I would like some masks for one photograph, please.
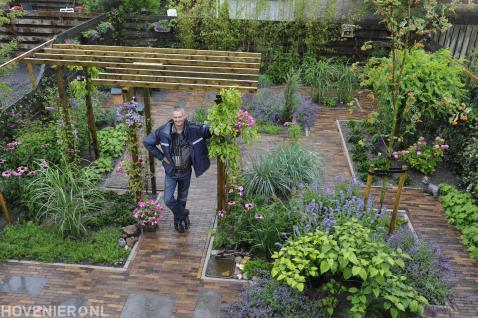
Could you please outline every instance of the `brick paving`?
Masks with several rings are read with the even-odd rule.
[[[211,168],[201,178],[192,178],[188,206],[191,211],[192,228],[188,234],[178,235],[172,227],[172,215],[167,213],[157,232],[146,234],[128,271],[123,272],[101,269],[64,267],[45,264],[0,263],[0,282],[15,276],[41,277],[48,279],[40,294],[12,293],[0,292],[0,305],[48,305],[74,302],[86,305],[103,305],[105,313],[112,317],[120,317],[130,295],[160,296],[174,302],[167,302],[173,317],[200,317],[199,312],[204,311],[204,300],[213,295],[216,303],[220,300],[223,310],[233,301],[238,299],[241,284],[233,282],[203,281],[197,277],[207,248],[208,234],[214,221],[216,177],[216,166],[213,161]],[[438,243],[445,255],[450,256],[456,269],[452,282],[456,300],[454,304],[454,317],[478,317],[478,266],[468,255],[459,240],[459,233],[447,223],[441,206],[436,199],[421,192],[408,190],[403,193],[401,208],[408,208],[411,220],[420,237]],[[335,123],[336,119],[363,118],[373,109],[373,104],[367,96],[367,91],[357,94],[363,108],[352,113],[344,109],[320,109],[319,115],[309,137],[304,138],[302,142],[321,155],[325,173],[323,183],[332,184],[341,176],[351,177]],[[214,94],[203,92],[191,92],[163,90],[159,93],[154,91],[152,98],[155,128],[166,120],[175,105],[182,105],[191,113],[195,107],[212,101]],[[255,153],[268,149],[287,138],[279,136],[266,136],[247,153]],[[387,202],[391,204],[392,193],[387,196]],[[158,179],[162,180],[162,174],[158,172]]]

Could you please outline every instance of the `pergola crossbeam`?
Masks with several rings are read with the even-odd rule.
[[[189,77],[169,76],[147,75],[142,75],[115,73],[99,73],[99,79],[113,79],[126,80],[139,81],[166,82],[179,83],[202,84],[207,84],[240,86],[240,85],[252,87],[257,86],[257,81],[228,79],[212,78]]]
[[[181,59],[192,60],[218,61],[231,62],[260,63],[260,57],[249,57],[217,55],[193,55],[183,54],[167,53],[145,52],[116,51],[104,50],[91,50],[69,49],[47,48],[43,50],[47,53],[69,55],[79,55],[77,54],[86,55],[109,56],[123,56],[128,57],[151,58]]]
[[[138,81],[126,80],[118,80],[97,78],[91,81],[96,85],[103,86],[135,87],[150,88],[177,89],[194,90],[201,89],[205,90],[209,89],[213,90],[228,89],[236,89],[242,92],[255,92],[257,89],[257,87],[250,87],[240,86],[226,85],[204,84],[183,83],[161,82]]]
[[[139,75],[146,75],[167,76],[190,77],[199,77],[211,79],[217,78],[224,79],[233,79],[255,81],[259,80],[257,74],[222,73],[212,72],[199,72],[183,71],[165,70],[161,70],[129,68],[121,68],[107,67],[106,71],[110,73],[117,73]]]
[[[174,65],[204,66],[224,67],[226,68],[230,67],[241,68],[259,68],[261,63],[234,62],[230,62],[210,60],[201,60],[179,59],[157,58],[148,58],[128,56],[106,56],[100,55],[64,54],[42,53],[36,53],[34,57],[61,60],[90,60],[101,61],[124,62],[132,63],[135,62],[152,63]]]
[[[135,62],[131,63],[106,61],[86,60],[63,59],[41,58],[26,58],[25,61],[37,64],[64,65],[87,66],[105,68],[110,67],[136,69],[139,67],[143,69],[162,70],[175,70],[180,71],[201,72],[216,73],[214,72],[245,74],[258,74],[260,70],[252,68],[238,68],[232,67],[228,68],[222,67],[209,67],[185,65],[168,65],[153,63],[141,63]]]
[[[169,53],[173,53],[193,55],[216,55],[229,56],[252,57],[261,58],[261,53],[242,52],[226,51],[201,50],[187,49],[165,48],[137,47],[114,46],[96,45],[65,44],[54,44],[53,47],[56,48],[71,49],[94,50],[122,51],[137,52]]]

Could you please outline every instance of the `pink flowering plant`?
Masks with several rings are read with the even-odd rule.
[[[132,216],[136,221],[138,226],[142,227],[146,227],[150,226],[152,227],[156,227],[161,219],[164,209],[159,203],[152,199],[146,201],[139,201],[136,208],[134,210]]]
[[[221,95],[222,101],[210,109],[208,113],[207,121],[211,123],[210,130],[213,135],[209,147],[209,157],[219,157],[221,161],[227,164],[228,169],[227,174],[230,177],[238,176],[241,153],[239,145],[239,137],[244,143],[249,144],[260,137],[255,124],[255,120],[249,112],[239,109],[242,104],[242,100],[240,92],[234,89],[228,89],[226,90],[221,90]]]
[[[262,255],[269,256],[274,251],[278,249],[277,242],[281,242],[284,238],[282,234],[292,230],[290,219],[294,216],[288,214],[289,210],[280,200],[268,200],[267,198],[258,196],[252,197],[246,197],[244,186],[237,184],[230,186],[226,189],[227,197],[225,209],[217,212],[218,224],[215,234],[214,243],[214,248],[237,249],[241,249],[254,252]]]
[[[429,175],[434,173],[439,162],[441,162],[445,152],[449,147],[449,146],[442,137],[438,136],[435,138],[434,142],[429,144],[423,136],[421,136],[416,143],[415,143],[406,150],[392,152],[393,159],[401,159],[407,162],[412,167],[424,174]]]

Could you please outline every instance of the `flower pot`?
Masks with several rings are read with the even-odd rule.
[[[149,224],[148,224],[143,227],[142,226],[142,231],[145,232],[153,232],[157,231],[159,227],[158,224],[153,225]]]

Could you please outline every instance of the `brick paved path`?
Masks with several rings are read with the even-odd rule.
[[[157,317],[213,317],[218,314],[208,314],[205,303],[220,303],[223,309],[239,297],[240,283],[203,281],[197,278],[206,247],[208,234],[214,218],[216,167],[214,162],[208,172],[199,179],[192,178],[188,206],[191,211],[192,227],[188,235],[179,235],[173,230],[171,214],[167,214],[158,232],[146,234],[128,272],[122,273],[99,269],[63,267],[44,264],[35,265],[0,263],[0,305],[65,304],[74,302],[84,305],[103,305],[105,313],[113,317],[133,317],[135,306],[160,306],[165,312]],[[405,191],[401,206],[409,209],[413,225],[422,238],[438,242],[444,254],[451,257],[457,271],[453,281],[456,300],[454,317],[478,317],[478,264],[471,260],[460,243],[458,233],[447,223],[440,205],[437,200],[421,192]],[[335,119],[362,118],[373,108],[372,104],[364,93],[359,95],[363,109],[350,114],[348,110],[322,109],[309,137],[302,141],[320,153],[325,170],[324,182],[330,184],[336,181],[338,176],[351,177],[335,123]],[[184,105],[187,111],[192,112],[194,108],[213,99],[214,94],[163,90],[152,95],[155,128],[165,121],[175,105]],[[44,277],[47,282],[36,282],[40,291],[22,289],[21,281],[15,293],[2,292],[8,281],[14,282],[14,276]],[[283,137],[266,136],[250,152],[264,151],[284,139]],[[158,179],[163,179],[160,172]],[[146,296],[149,300],[143,303]]]

